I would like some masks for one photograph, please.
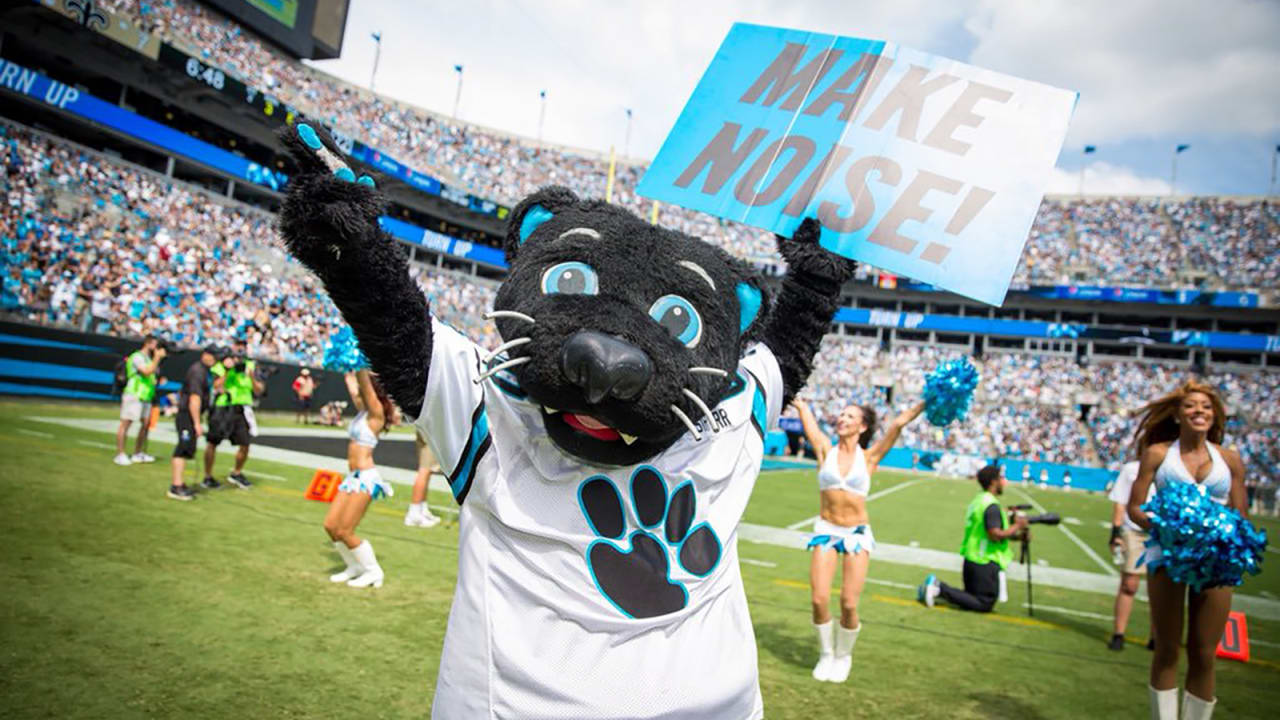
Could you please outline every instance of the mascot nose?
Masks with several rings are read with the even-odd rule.
[[[609,396],[625,401],[633,399],[643,391],[653,373],[653,366],[647,355],[639,348],[617,337],[593,331],[584,330],[577,332],[566,341],[562,349],[561,366],[568,380],[584,390],[589,404],[596,404]]]

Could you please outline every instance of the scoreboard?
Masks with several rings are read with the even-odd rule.
[[[201,0],[219,11],[251,29],[299,58],[326,59],[335,58],[340,55],[344,36],[349,0]]]

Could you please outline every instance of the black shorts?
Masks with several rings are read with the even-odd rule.
[[[208,444],[217,445],[226,440],[237,446],[249,446],[251,441],[248,424],[243,412],[243,406],[216,406],[211,410],[207,440]]]
[[[193,421],[188,410],[179,410],[175,417],[178,440],[173,452],[173,457],[191,459],[195,456],[198,439],[195,434]]]
[[[312,407],[312,399],[311,395],[306,397],[296,397],[295,400],[296,405],[299,410],[310,410]]]

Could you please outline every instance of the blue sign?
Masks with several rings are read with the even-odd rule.
[[[790,236],[805,217],[816,217],[822,225],[821,244],[837,253],[992,304],[1002,303],[1063,140],[1077,94],[977,68],[890,43],[739,23],[733,26],[637,190],[642,195]]]
[[[285,187],[287,176],[114,105],[34,71],[7,60],[0,59],[0,87],[25,95],[46,104],[117,130],[161,148],[252,183],[278,191]]]
[[[379,221],[381,227],[394,237],[435,252],[477,262],[504,269],[508,268],[503,250],[444,235],[388,216],[380,216]]]

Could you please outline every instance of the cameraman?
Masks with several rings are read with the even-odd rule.
[[[166,356],[167,350],[155,335],[149,335],[144,338],[142,347],[127,358],[125,364],[127,380],[122,392],[120,423],[116,436],[117,454],[114,459],[115,464],[125,466],[133,463],[154,462],[155,458],[144,452],[148,434],[150,418],[150,406],[155,396],[159,377],[158,372],[160,364]],[[139,426],[133,456],[124,454],[129,424],[138,420]]]
[[[1008,481],[997,465],[988,465],[977,472],[977,480],[983,490],[968,505],[965,533],[962,545],[964,591],[940,582],[932,573],[918,589],[918,598],[931,608],[939,596],[959,608],[981,612],[991,612],[999,595],[999,575],[1013,559],[1009,540],[1025,533],[1028,523],[1025,516],[1015,514],[1011,528],[1007,517],[1001,509],[997,496],[1002,495]]]
[[[178,438],[171,460],[172,482],[166,494],[169,498],[182,501],[192,500],[195,496],[194,490],[186,485],[183,477],[186,461],[194,458],[199,437],[203,434],[201,420],[204,409],[208,404],[209,380],[210,369],[215,363],[220,350],[211,344],[205,348],[198,359],[189,366],[184,376],[175,421]],[[213,485],[205,485],[212,488],[219,486],[215,480]]]
[[[214,487],[213,470],[216,457],[216,447],[224,440],[229,440],[237,446],[234,468],[227,478],[230,483],[241,489],[248,489],[252,485],[242,473],[248,457],[251,440],[251,407],[254,395],[262,393],[265,386],[255,374],[256,364],[245,357],[244,342],[237,341],[230,352],[222,360],[211,367],[216,395],[211,412],[204,459],[205,475],[204,486]]]

